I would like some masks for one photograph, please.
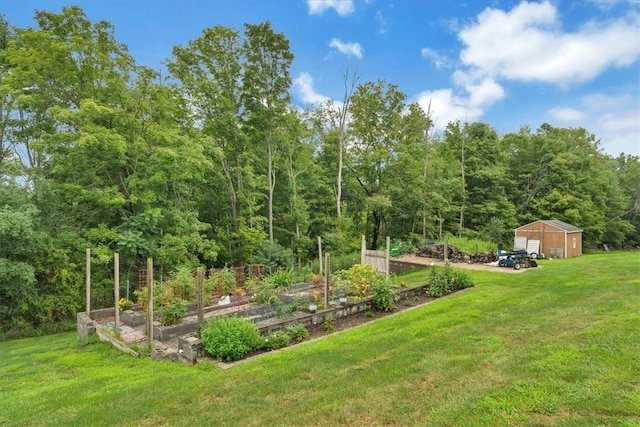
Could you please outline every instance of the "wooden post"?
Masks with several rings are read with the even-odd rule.
[[[365,260],[366,242],[365,235],[362,235],[361,246],[361,264],[365,264]]]
[[[119,253],[114,253],[114,284],[115,316],[115,328],[114,332],[117,339],[119,337],[120,325],[120,309],[119,304],[120,294],[119,289],[120,285],[119,264]]]
[[[324,281],[324,308],[327,309],[329,308],[329,277],[330,267],[329,263],[330,259],[330,254],[326,252],[325,256]]]
[[[444,242],[443,261],[448,261],[448,237],[446,236],[445,235]]]
[[[323,264],[322,245],[321,238],[319,235],[317,238],[318,242],[319,258],[319,274],[322,275],[323,273]]]
[[[153,271],[153,258],[147,258],[147,291],[148,295],[147,314],[147,336],[148,346],[150,350],[152,349],[153,337],[154,310],[153,309],[154,304],[153,303],[154,296],[153,283],[154,272]]]
[[[91,282],[90,278],[91,274],[91,264],[90,259],[91,255],[91,251],[88,247],[86,250],[86,314],[89,315],[90,311],[90,306]]]
[[[200,266],[197,270],[197,314],[198,324],[199,330],[203,326],[204,318],[203,319],[204,305],[205,300],[204,295],[204,268]]]
[[[390,236],[386,236],[386,246],[385,263],[386,267],[385,268],[385,277],[388,282],[390,270]]]

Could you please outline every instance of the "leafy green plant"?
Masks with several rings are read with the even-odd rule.
[[[265,278],[264,282],[265,281],[272,283],[275,288],[285,288],[289,286],[293,283],[293,275],[292,270],[276,269],[272,274]]]
[[[433,266],[431,268],[429,274],[428,286],[426,291],[427,295],[434,297],[441,297],[457,290],[459,290],[474,286],[473,282],[466,273],[452,268],[448,262],[443,269]]]
[[[259,264],[264,265],[273,269],[280,267],[288,267],[292,265],[294,260],[294,256],[292,250],[284,247],[277,242],[266,241],[257,248],[255,252],[249,260],[251,264]]]
[[[389,280],[380,280],[379,282],[372,285],[371,290],[373,294],[373,304],[375,308],[386,311],[392,310],[396,307],[395,303],[398,294],[397,291],[393,285]]]
[[[335,320],[335,319],[332,313],[329,313],[325,318],[323,325],[326,331],[329,332],[333,332],[335,328],[334,324]]]
[[[205,288],[208,294],[221,295],[227,295],[232,293],[236,287],[236,283],[235,270],[234,270],[226,266],[224,268],[213,270],[205,282]]]
[[[174,325],[180,323],[187,310],[188,301],[178,298],[177,298],[162,306],[160,310],[161,314],[161,322],[163,326]]]
[[[296,342],[300,342],[308,339],[310,335],[308,329],[304,325],[300,323],[295,323],[297,324],[290,325],[286,328],[286,332],[290,337],[292,341]]]
[[[206,351],[215,358],[222,361],[232,361],[240,359],[253,350],[261,347],[264,341],[255,324],[249,320],[238,317],[221,317],[208,322],[202,329],[200,334],[203,345]]]
[[[163,288],[167,286],[171,287],[176,298],[178,298],[189,301],[195,299],[196,289],[196,280],[191,270],[188,266],[183,266],[177,270],[174,274],[170,276],[169,280],[163,284]]]
[[[374,317],[374,313],[370,310],[367,310],[365,313],[365,317],[369,318],[373,318]]]
[[[252,286],[253,300],[260,304],[267,304],[274,303],[277,298],[277,293],[273,283],[267,281],[263,281],[259,284]]]
[[[382,277],[374,266],[367,264],[355,264],[350,269],[336,273],[335,280],[336,288],[345,289],[349,295],[351,295],[362,298],[370,295],[371,287],[381,282],[383,279]]]
[[[290,335],[286,332],[282,330],[278,330],[273,332],[265,339],[264,346],[267,350],[272,350],[279,349],[285,347],[289,345],[292,339]]]

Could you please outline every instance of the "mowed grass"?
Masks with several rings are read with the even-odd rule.
[[[470,271],[477,287],[407,312],[245,362],[225,371],[206,363],[192,367],[133,358],[120,353],[102,342],[83,346],[72,333],[0,343],[0,425],[204,425],[237,426],[342,425],[367,426],[385,425],[474,426],[518,425],[581,426],[640,426],[640,252],[590,254],[572,260],[541,261],[541,267],[518,274]],[[424,282],[429,274],[427,269],[404,276],[409,283]]]

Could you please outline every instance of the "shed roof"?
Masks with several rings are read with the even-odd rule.
[[[567,232],[581,232],[584,230],[583,229],[559,220],[539,220],[540,223],[541,222],[545,224],[549,225]],[[538,221],[534,221],[533,223],[527,224],[528,225],[532,224]],[[526,226],[522,226],[521,228],[525,227]]]

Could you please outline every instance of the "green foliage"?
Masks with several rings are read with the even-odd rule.
[[[290,337],[293,342],[300,342],[308,339],[310,335],[308,329],[304,325],[300,323],[290,325],[286,328],[286,332]]]
[[[161,322],[163,326],[174,325],[179,324],[185,314],[187,309],[188,301],[184,300],[180,298],[175,298],[170,301],[164,304],[163,305],[160,310],[161,314]]]
[[[227,295],[232,293],[236,288],[236,283],[235,270],[225,266],[223,269],[214,269],[205,281],[205,288],[208,293],[212,293],[216,295]]]
[[[447,239],[448,244],[455,247],[460,250],[467,253],[474,254],[480,252],[493,252],[497,251],[498,247],[497,245],[498,241],[489,241],[475,238],[465,237],[460,237],[449,235]],[[444,239],[438,240],[437,244],[444,244]],[[512,246],[513,242],[510,243]]]
[[[261,282],[251,287],[251,292],[253,296],[254,301],[260,304],[268,304],[273,303],[277,300],[277,296],[278,292],[276,289],[274,284],[268,281],[261,281]]]
[[[282,330],[272,332],[264,341],[264,345],[265,349],[270,350],[274,350],[286,347],[291,343],[292,337],[286,332]]]
[[[154,282],[154,295],[153,310],[159,312],[161,317],[161,322],[164,326],[177,324],[181,322],[182,318],[186,312],[189,301],[194,298],[196,291],[195,279],[188,268],[184,267],[170,277],[164,283]],[[143,311],[147,312],[148,294],[148,288],[144,286],[134,292]]]
[[[459,269],[453,269],[448,262],[442,270],[436,266],[432,266],[429,273],[428,287],[426,291],[427,295],[434,297],[441,297],[455,291],[475,286],[473,282],[467,274]]]
[[[324,329],[328,332],[333,332],[335,328],[335,319],[332,313],[328,313],[325,318],[323,325]]]
[[[262,245],[258,247],[250,259],[250,263],[264,265],[272,269],[281,268],[288,268],[292,266],[294,261],[293,251],[284,247],[277,242],[273,242],[265,241]]]
[[[330,268],[332,272],[336,272],[342,270],[347,270],[356,264],[360,263],[360,252],[353,252],[348,254],[338,255],[331,254],[330,263]],[[311,263],[311,269],[315,272],[319,272],[319,261],[315,258]],[[324,259],[323,264],[324,266]]]
[[[280,268],[271,273],[270,275],[263,279],[263,282],[268,282],[272,284],[274,288],[279,289],[285,288],[293,284],[293,273],[291,269],[287,270]]]
[[[256,325],[249,320],[237,317],[222,317],[209,321],[202,329],[200,334],[205,350],[216,359],[227,362],[241,359],[251,351],[260,348],[263,344],[264,340],[258,331]]]
[[[348,270],[340,272],[335,277],[336,286],[346,289],[348,295],[364,298],[370,295],[372,286],[379,284],[384,279],[382,277],[374,266],[367,264],[355,264]]]
[[[387,311],[394,309],[396,306],[395,302],[398,295],[397,291],[391,281],[383,279],[376,283],[371,286],[371,290],[373,295],[373,303],[374,307],[380,310]]]
[[[54,322],[72,318],[83,305],[83,254],[86,247],[92,248],[92,308],[112,306],[112,252],[121,252],[122,269],[132,280],[148,255],[167,271],[200,266],[244,265],[249,261],[266,265],[272,270],[294,266],[312,260],[312,271],[319,272],[315,239],[322,236],[324,253],[331,253],[331,271],[346,270],[359,261],[360,234],[365,233],[370,246],[380,246],[384,237],[424,239],[456,234],[466,242],[449,241],[466,252],[491,251],[511,244],[513,227],[539,218],[560,219],[583,228],[585,246],[594,248],[602,245],[636,247],[640,244],[640,162],[637,156],[622,155],[615,159],[603,153],[596,136],[581,128],[557,128],[544,123],[533,133],[528,127],[501,137],[487,123],[448,123],[442,136],[432,136],[433,119],[415,103],[407,104],[406,97],[398,86],[381,81],[359,83],[342,112],[351,118],[348,130],[328,111],[300,115],[290,107],[290,68],[293,57],[287,38],[268,23],[246,25],[244,32],[219,26],[204,30],[201,36],[174,50],[167,66],[177,85],[165,85],[155,71],[136,64],[108,21],[91,22],[80,7],[64,7],[59,13],[36,11],[33,28],[15,28],[0,16],[0,145],[0,317],[9,324]],[[188,301],[194,293],[172,286],[174,296]],[[218,292],[231,293],[235,287],[225,278]],[[339,158],[349,166],[349,173],[338,177]],[[341,195],[340,214],[335,211],[338,188]],[[358,144],[343,144],[346,137],[357,139]],[[354,294],[367,294],[362,283]]]

